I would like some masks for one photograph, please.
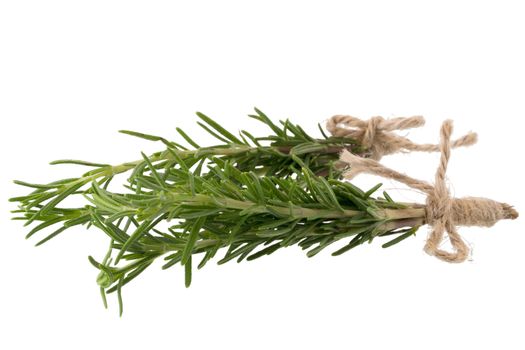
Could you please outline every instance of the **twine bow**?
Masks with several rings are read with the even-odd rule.
[[[395,171],[382,165],[373,159],[368,159],[356,156],[345,150],[341,153],[340,160],[350,165],[350,170],[343,175],[347,178],[351,178],[361,172],[365,172],[398,181],[412,188],[422,191],[427,194],[426,209],[426,221],[432,228],[424,248],[425,252],[447,262],[463,262],[468,258],[469,249],[457,231],[456,226],[482,226],[489,227],[502,219],[514,219],[518,217],[518,213],[512,206],[485,198],[472,197],[460,198],[452,198],[446,185],[445,177],[453,143],[449,140],[453,129],[452,120],[446,120],[441,127],[439,149],[441,153],[440,162],[435,175],[435,182],[434,186],[427,182],[415,179]],[[446,232],[455,251],[449,252],[438,248],[443,240],[445,232]]]
[[[387,119],[377,116],[365,121],[355,117],[347,115],[335,115],[328,120],[326,126],[327,130],[335,137],[349,137],[359,141],[370,153],[369,157],[376,160],[380,160],[382,156],[405,151],[435,152],[439,150],[439,146],[432,144],[417,144],[402,136],[397,135],[392,131],[409,129],[423,126],[426,122],[422,116],[402,117]],[[478,136],[474,133],[470,133],[453,142],[451,148],[474,144]]]

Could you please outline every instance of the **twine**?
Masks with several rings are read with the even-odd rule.
[[[451,143],[450,138],[453,128],[451,120],[446,120],[441,127],[439,150],[441,154],[440,162],[435,175],[435,182],[434,186],[427,182],[415,179],[386,167],[382,165],[373,159],[368,159],[356,156],[345,150],[340,154],[340,160],[350,165],[350,170],[344,174],[345,178],[351,178],[359,173],[364,172],[395,180],[427,194],[425,220],[432,228],[424,248],[427,253],[445,261],[458,263],[467,260],[469,253],[469,249],[457,231],[456,226],[479,226],[490,227],[500,220],[505,219],[514,219],[518,217],[518,213],[512,206],[485,198],[472,197],[460,198],[451,198],[450,194],[445,182],[445,177],[453,143]],[[440,249],[440,245],[446,232],[455,251],[450,252]]]
[[[370,153],[369,157],[376,160],[380,160],[382,156],[400,152],[418,151],[421,152],[434,152],[439,151],[439,146],[434,144],[417,144],[406,138],[396,134],[392,131],[409,129],[423,126],[425,122],[424,118],[420,116],[406,117],[401,117],[388,119],[378,116],[365,121],[355,117],[346,115],[335,115],[327,121],[326,128],[334,137],[350,137],[360,142]],[[470,133],[451,143],[452,148],[474,144],[477,140],[477,135],[474,133]]]

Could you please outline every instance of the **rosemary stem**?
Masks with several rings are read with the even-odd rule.
[[[344,209],[345,210],[315,209],[302,207],[291,204],[287,207],[274,205],[260,204],[251,201],[228,198],[215,198],[211,196],[201,194],[191,195],[181,194],[174,192],[169,192],[165,194],[168,202],[172,202],[176,206],[181,204],[186,205],[218,205],[226,209],[232,209],[243,210],[250,209],[252,213],[256,214],[267,213],[273,214],[277,213],[285,217],[312,219],[324,218],[328,219],[351,218],[363,213],[361,211]],[[385,220],[416,219],[424,220],[425,216],[425,208],[418,206],[414,208],[392,209],[380,209],[375,212]]]
[[[179,158],[183,160],[200,155],[217,156],[232,156],[247,153],[272,151],[276,154],[280,154],[287,157],[291,151],[291,147],[263,146],[259,146],[255,147],[242,145],[231,145],[228,147],[204,147],[193,150],[188,150],[172,149],[152,154],[149,159],[152,163],[165,160],[176,160],[172,153],[176,153]],[[101,167],[103,170],[94,173],[90,173],[76,180],[74,184],[86,184],[100,178],[121,174],[133,169],[140,164],[144,162],[144,158],[136,161],[126,162],[118,165]],[[319,154],[329,154],[338,153],[346,147],[326,147],[325,149],[315,152]],[[261,172],[265,173],[262,169]]]

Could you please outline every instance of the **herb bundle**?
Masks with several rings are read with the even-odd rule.
[[[219,264],[234,260],[239,261],[256,259],[286,247],[296,245],[307,251],[307,256],[312,257],[330,245],[345,239],[347,243],[333,251],[332,255],[340,255],[365,242],[388,236],[382,247],[389,247],[415,234],[418,228],[427,223],[426,206],[419,204],[396,203],[385,191],[381,196],[374,196],[381,183],[366,192],[340,178],[348,165],[339,159],[340,151],[355,153],[360,160],[367,152],[354,138],[325,136],[318,140],[306,134],[301,127],[286,121],[279,127],[257,109],[254,118],[269,126],[274,134],[259,139],[243,130],[238,138],[211,119],[201,114],[201,126],[223,143],[217,146],[201,147],[179,128],[178,133],[195,149],[190,149],[161,137],[126,131],[125,133],[164,143],[167,149],[149,156],[143,155],[141,160],[115,166],[79,161],[58,161],[53,163],[73,163],[95,167],[81,177],[62,180],[43,185],[16,181],[20,185],[35,188],[30,194],[10,199],[19,203],[15,219],[24,220],[26,224],[36,223],[27,238],[48,227],[59,226],[36,244],[44,243],[71,227],[82,225],[97,228],[110,238],[109,250],[101,261],[89,256],[89,261],[100,271],[97,280],[106,307],[106,293],[116,292],[122,314],[122,287],[141,274],[157,259],[164,258],[164,270],[180,263],[184,268],[185,285],[190,286],[195,258],[201,258],[196,267],[200,269],[211,259],[220,254]],[[131,171],[123,192],[110,190],[109,185],[114,175]],[[72,196],[83,198],[87,205],[80,207],[61,207],[62,200]]]

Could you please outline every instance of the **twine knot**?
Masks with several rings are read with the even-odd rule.
[[[409,129],[423,126],[426,122],[422,116],[402,117],[387,119],[380,116],[373,117],[366,121],[349,115],[334,115],[327,121],[326,128],[334,137],[348,137],[359,141],[364,148],[368,151],[367,157],[376,160],[380,160],[383,156],[400,152],[418,151],[425,152],[434,152],[439,150],[438,145],[432,144],[417,144],[413,142],[405,137],[397,135],[392,131]],[[476,133],[470,133],[453,142],[451,147],[456,147],[474,144],[477,139]]]
[[[345,173],[345,177],[350,178],[361,172],[366,172],[401,182],[412,188],[425,192],[427,196],[425,211],[426,223],[430,225],[432,229],[424,248],[425,252],[447,262],[464,262],[468,257],[470,250],[457,231],[456,226],[481,226],[490,227],[500,220],[505,219],[514,219],[518,217],[517,211],[510,205],[483,198],[472,197],[460,198],[452,198],[446,184],[446,173],[453,144],[450,139],[453,128],[451,120],[446,120],[441,127],[439,150],[441,154],[439,165],[436,172],[434,185],[410,177],[383,166],[375,160],[358,157],[345,150],[341,153],[340,160],[350,165],[350,170]],[[454,251],[450,252],[438,248],[443,240],[445,232],[447,233]]]
[[[381,127],[384,122],[384,118],[380,116],[376,116],[369,119],[366,123],[366,127],[363,134],[362,139],[362,145],[367,148],[373,148],[376,143],[374,142],[376,134],[383,132]]]

